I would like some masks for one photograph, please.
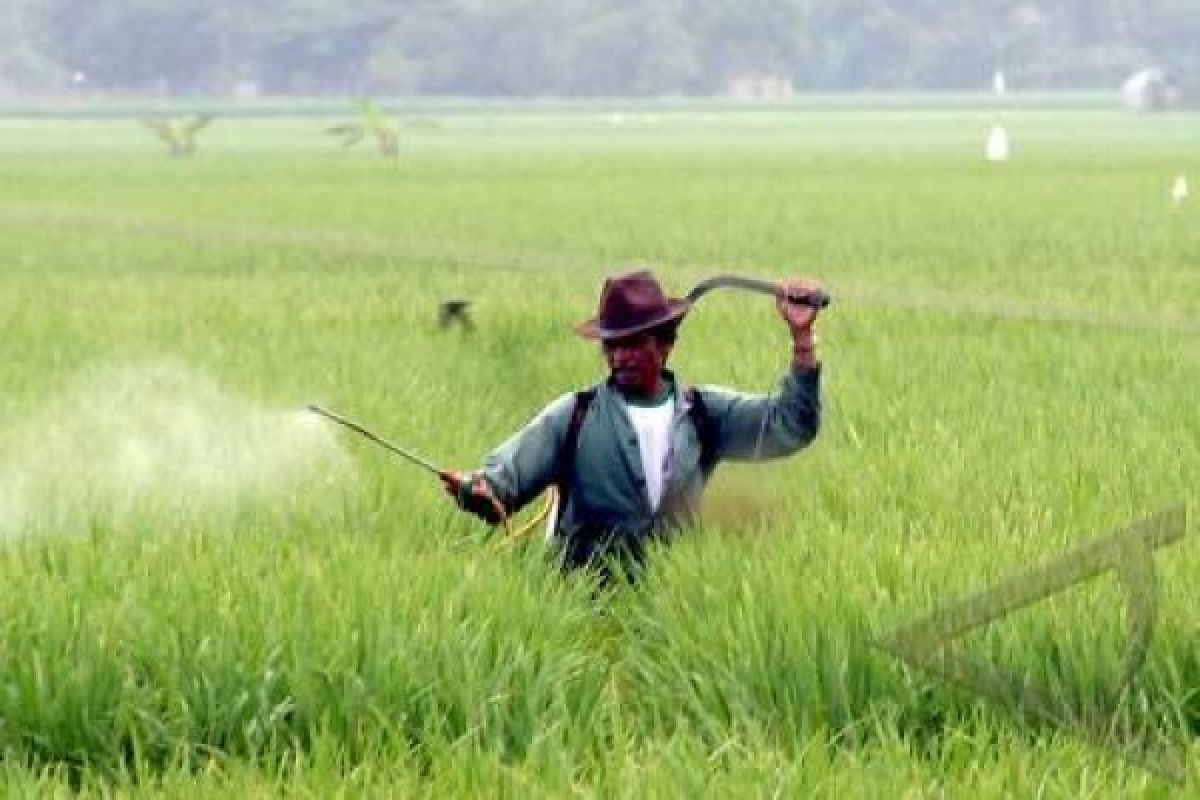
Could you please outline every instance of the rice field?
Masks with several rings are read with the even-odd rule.
[[[1200,114],[1136,116],[1093,109],[903,108],[772,111],[640,107],[433,111],[402,131],[399,162],[336,145],[317,118],[217,118],[192,159],[173,159],[133,120],[0,118],[0,312],[6,356],[0,364],[0,781],[10,796],[401,797],[949,796],[1162,797],[1200,785],[1200,606],[1196,534],[1157,552],[1157,618],[1146,661],[1124,696],[1114,696],[1131,623],[1112,572],[963,637],[961,650],[1043,689],[1076,714],[1112,707],[1155,732],[1182,761],[1184,788],[1065,730],[905,666],[872,644],[887,631],[1154,512],[1184,505],[1195,528],[1200,443]],[[820,325],[825,415],[817,442],[786,462],[721,465],[707,496],[705,524],[656,554],[643,584],[598,598],[586,576],[561,577],[535,535],[514,542],[457,512],[426,473],[299,410],[321,402],[448,466],[470,467],[554,397],[603,378],[601,355],[569,327],[592,313],[603,275],[632,264],[651,265],[675,294],[714,272],[819,278],[835,297]],[[787,368],[789,340],[768,299],[714,292],[688,317],[671,363],[683,380],[769,392]],[[475,332],[438,328],[439,301],[470,298]],[[984,135],[996,123],[1007,126],[1014,156],[1002,165],[983,160]],[[1176,204],[1169,191],[1178,174],[1190,176],[1194,195]]]

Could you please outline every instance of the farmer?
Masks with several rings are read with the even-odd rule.
[[[816,356],[815,307],[785,300],[819,291],[817,284],[799,279],[780,282],[776,306],[791,335],[790,366],[775,395],[753,395],[711,386],[690,388],[666,368],[679,325],[691,306],[686,300],[667,297],[653,274],[644,269],[611,276],[604,284],[596,317],[575,326],[580,336],[599,341],[609,370],[608,380],[589,389],[562,395],[488,456],[482,470],[451,472],[443,482],[460,507],[495,525],[553,485],[559,488],[558,514],[551,529],[566,568],[580,567],[616,556],[633,565],[641,564],[645,543],[694,520],[703,488],[716,463],[724,459],[763,460],[790,455],[809,444],[818,432],[820,365]]]

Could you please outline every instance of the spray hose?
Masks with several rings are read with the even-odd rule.
[[[549,486],[545,491],[545,500],[540,510],[535,513],[532,519],[514,530],[511,522],[512,516],[494,495],[489,494],[488,498],[497,523],[504,526],[508,540],[512,541],[519,540],[544,521],[551,512],[558,500],[558,489],[554,486]],[[463,506],[460,493],[460,506]]]
[[[552,486],[547,488],[545,494],[546,498],[540,510],[535,514],[533,518],[514,531],[507,527],[507,534],[514,541],[522,538],[539,525],[543,524],[558,501],[558,492],[556,487]],[[507,518],[504,519],[507,526]]]

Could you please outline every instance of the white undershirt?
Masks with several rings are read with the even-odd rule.
[[[631,421],[637,434],[644,475],[646,480],[646,491],[652,509],[657,510],[659,506],[663,492],[665,477],[669,468],[670,433],[674,409],[674,397],[669,395],[661,405],[650,407],[640,406],[627,403],[626,407]]]

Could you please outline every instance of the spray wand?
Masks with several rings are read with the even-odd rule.
[[[440,467],[410,449],[393,443],[346,417],[316,404],[309,404],[306,409],[357,433],[387,450],[432,473],[445,483],[457,485],[460,478],[454,473]],[[544,507],[531,522],[514,532],[510,526],[508,516],[504,509],[493,499],[497,515],[510,536],[520,537],[542,521],[548,513],[555,496],[552,490]]]
[[[452,473],[437,466],[425,458],[406,448],[392,443],[355,422],[341,415],[314,404],[306,405],[306,410],[318,414],[351,430],[372,441],[390,451],[431,472],[443,480],[453,479]]]

